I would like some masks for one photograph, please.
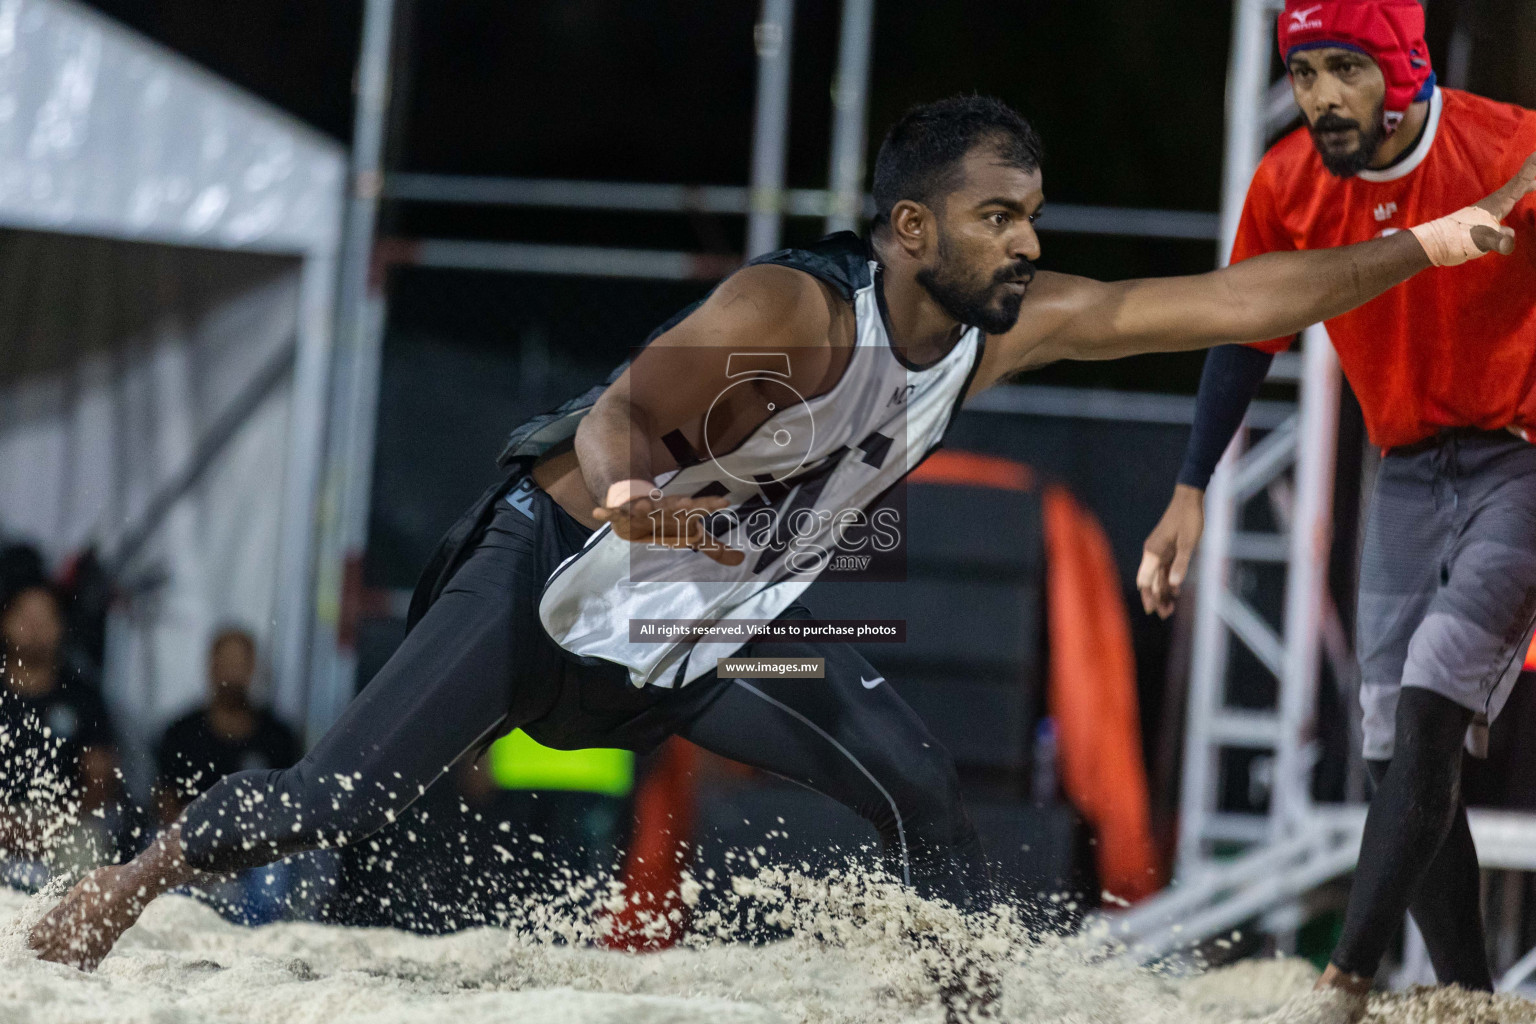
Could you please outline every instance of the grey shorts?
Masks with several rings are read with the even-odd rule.
[[[1485,755],[1487,727],[1508,700],[1536,625],[1536,446],[1504,432],[1453,431],[1409,448],[1391,450],[1383,460],[1368,515],[1360,572],[1357,643],[1362,685],[1364,757],[1384,760],[1392,755],[1397,698],[1401,686],[1423,686],[1475,712],[1466,747],[1477,756]]]

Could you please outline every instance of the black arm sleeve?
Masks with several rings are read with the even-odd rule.
[[[1216,466],[1239,426],[1251,401],[1257,393],[1273,361],[1273,355],[1245,345],[1229,344],[1211,349],[1207,356],[1198,393],[1191,434],[1178,479],[1179,483],[1201,489],[1206,487]]]

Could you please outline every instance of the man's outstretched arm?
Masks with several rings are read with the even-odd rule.
[[[1407,231],[1386,238],[1334,249],[1264,254],[1224,269],[1202,275],[1105,283],[1078,278],[1048,282],[1061,288],[1055,297],[1076,308],[1059,330],[1042,342],[1043,352],[1056,359],[1109,359],[1142,353],[1196,349],[1229,342],[1257,341],[1292,333],[1357,307],[1433,264],[1422,245]]]
[[[1000,340],[1009,353],[1010,372],[1062,359],[1111,359],[1140,353],[1197,349],[1230,342],[1259,341],[1289,334],[1357,307],[1436,262],[1444,263],[1488,252],[1513,252],[1513,230],[1496,226],[1522,197],[1536,190],[1536,159],[1534,155],[1508,184],[1469,209],[1406,232],[1334,249],[1265,254],[1208,274],[1107,283],[1058,274],[1039,274],[1019,326]],[[1481,223],[1467,224],[1467,211],[1474,211]]]

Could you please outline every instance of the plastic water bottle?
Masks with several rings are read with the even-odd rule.
[[[1053,718],[1045,717],[1037,723],[1032,753],[1031,790],[1031,801],[1036,805],[1054,804],[1058,798],[1058,744],[1056,727]]]

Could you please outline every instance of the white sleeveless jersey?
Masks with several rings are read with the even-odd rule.
[[[723,566],[700,552],[629,542],[604,525],[550,575],[538,611],[550,638],[570,653],[626,665],[633,685],[681,686],[707,674],[745,641],[684,638],[668,642],[631,642],[631,619],[715,620],[775,618],[811,584],[828,561],[804,553],[835,551],[836,512],[867,509],[937,446],[958,408],[982,354],[983,338],[976,328],[966,329],[948,354],[920,370],[903,362],[892,348],[878,299],[875,264],[869,273],[853,296],[857,341],[844,374],[830,392],[807,399],[777,403],[767,419],[733,451],[711,453],[657,481],[665,495],[723,495],[742,523],[780,522],[779,530],[737,530],[722,538],[746,554],[741,566]],[[785,544],[787,527],[793,527],[797,544]],[[721,388],[742,386],[742,380],[727,380]]]

